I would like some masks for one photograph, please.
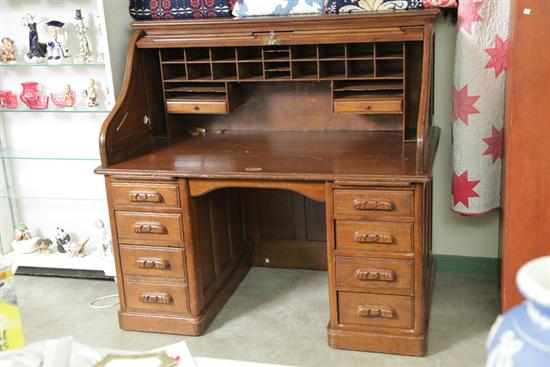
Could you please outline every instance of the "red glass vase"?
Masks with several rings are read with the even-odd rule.
[[[42,110],[47,109],[49,100],[49,96],[40,94],[39,85],[37,82],[26,82],[22,84],[23,90],[20,96],[21,101],[27,105],[30,109],[35,110]]]

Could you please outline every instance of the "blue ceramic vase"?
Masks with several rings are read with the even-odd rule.
[[[516,281],[518,288],[527,301],[511,309],[505,314],[498,317],[489,334],[486,367],[550,367],[550,256],[545,256],[531,261],[522,266],[516,277]]]

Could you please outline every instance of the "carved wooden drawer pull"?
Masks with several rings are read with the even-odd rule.
[[[395,280],[395,274],[392,270],[386,269],[357,269],[354,273],[354,278],[361,281],[384,281],[391,282]]]
[[[361,317],[375,317],[391,319],[395,318],[395,310],[389,307],[369,305],[365,306],[360,305],[357,309],[357,315]]]
[[[137,267],[144,269],[151,269],[166,270],[170,269],[170,264],[167,260],[158,258],[147,258],[143,257],[137,259]]]
[[[169,304],[173,302],[172,298],[169,294],[165,293],[142,293],[139,297],[139,301],[143,303],[156,304]]]
[[[392,201],[380,200],[365,200],[355,199],[353,202],[354,209],[359,210],[374,210],[387,211],[391,211],[395,209],[395,205]]]
[[[162,201],[162,196],[160,193],[153,191],[149,192],[143,191],[132,191],[129,195],[129,201],[134,202],[153,202],[157,203]]]
[[[154,222],[138,222],[134,224],[133,229],[134,233],[142,233],[161,234],[165,234],[166,232],[166,228],[162,223]]]
[[[355,232],[354,237],[355,242],[362,243],[372,243],[387,244],[391,244],[394,242],[393,237],[391,234],[381,234],[371,233],[359,232]]]

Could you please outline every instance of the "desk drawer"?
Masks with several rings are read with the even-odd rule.
[[[339,323],[346,325],[360,325],[409,329],[413,329],[413,297],[406,296],[386,295],[368,293],[338,292],[338,307]]]
[[[166,100],[166,108],[168,113],[197,114],[223,114],[229,112],[228,103],[224,101],[192,100],[178,99]]]
[[[338,290],[357,291],[387,290],[406,291],[411,291],[413,288],[413,262],[406,260],[380,260],[357,258],[348,258],[336,257],[336,278]]]
[[[122,273],[125,275],[138,275],[145,276],[168,277],[185,279],[186,278],[184,249],[180,248],[160,248],[122,245],[119,248],[121,261]]]
[[[131,311],[158,313],[167,313],[174,314],[189,313],[188,288],[186,284],[178,285],[155,284],[132,281],[124,281],[124,287],[126,310]]]
[[[339,113],[374,114],[402,113],[402,107],[403,103],[401,99],[377,100],[370,100],[367,99],[363,100],[334,100],[334,112]]]
[[[174,242],[178,243],[183,241],[183,233],[181,215],[177,214],[146,213],[144,212],[129,212],[117,211],[115,213],[116,225],[118,234],[119,242],[142,243],[141,241],[170,242]]]
[[[390,252],[411,253],[413,250],[413,223],[372,222],[367,221],[337,220],[335,225],[336,237],[336,250],[357,250],[379,252]]]
[[[111,192],[112,202],[115,208],[124,206],[137,207],[180,208],[180,201],[177,184],[155,183],[118,182],[116,181],[111,183]]]
[[[413,199],[414,195],[412,191],[395,191],[373,190],[342,190],[334,190],[334,204],[336,217],[349,215],[354,216],[413,216]]]

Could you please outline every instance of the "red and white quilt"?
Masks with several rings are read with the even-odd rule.
[[[452,188],[453,210],[460,214],[473,216],[486,214],[500,206],[505,85],[508,39],[509,0],[460,0],[458,10],[458,31],[455,57],[452,125],[453,143]]]

